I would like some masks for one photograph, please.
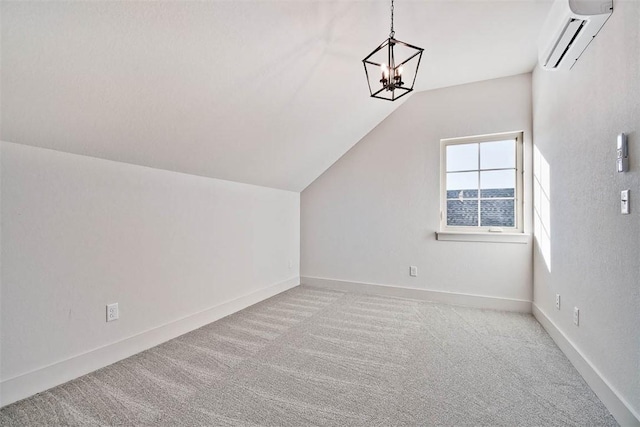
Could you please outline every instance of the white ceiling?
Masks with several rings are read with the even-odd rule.
[[[370,99],[361,60],[389,34],[389,2],[383,1],[254,1],[144,2],[1,2],[2,70],[2,140],[199,175],[298,191],[302,190],[402,103]],[[528,72],[536,65],[536,38],[550,5],[550,0],[395,1],[396,38],[426,48],[415,89],[424,90]]]

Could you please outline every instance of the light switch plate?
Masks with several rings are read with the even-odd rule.
[[[630,213],[629,207],[630,201],[629,199],[630,195],[630,190],[622,190],[621,193],[620,197],[621,203],[621,214],[625,214],[625,215]]]

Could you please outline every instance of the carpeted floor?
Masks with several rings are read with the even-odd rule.
[[[365,426],[420,425],[561,426],[618,425],[563,354],[531,315],[456,307],[411,300],[340,292],[308,287],[298,287],[237,313],[115,364],[0,410],[0,425],[244,425],[292,426],[315,425]]]

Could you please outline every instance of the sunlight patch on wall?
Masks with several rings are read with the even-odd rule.
[[[551,272],[551,244],[550,209],[550,168],[548,163],[544,157],[540,152],[537,146],[534,146],[534,235],[537,245],[545,261],[548,271]]]

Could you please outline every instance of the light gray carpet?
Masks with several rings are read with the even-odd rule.
[[[411,300],[347,293],[307,287],[298,287],[238,313],[115,364],[0,410],[0,425],[247,425],[292,426],[315,425],[365,426],[420,425],[506,425],[512,426],[571,425],[617,425],[613,418],[539,324],[529,315],[456,307]]]

